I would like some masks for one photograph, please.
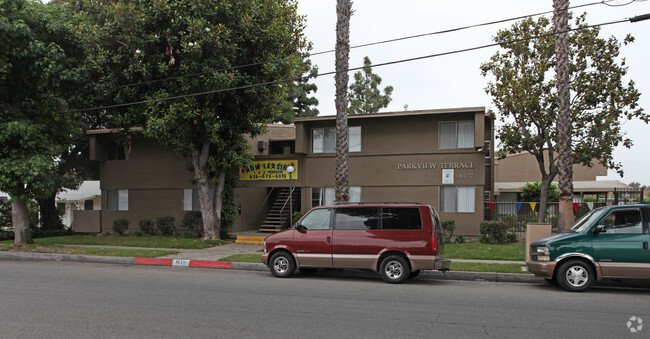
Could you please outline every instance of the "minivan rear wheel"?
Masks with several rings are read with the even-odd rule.
[[[382,262],[380,266],[380,274],[382,278],[385,282],[395,284],[402,283],[408,279],[410,274],[410,266],[404,258],[400,256],[393,255],[385,258]]]
[[[271,257],[270,263],[269,267],[272,274],[276,277],[284,278],[292,276],[296,269],[296,265],[292,255],[286,252],[278,252]]]
[[[594,282],[596,278],[594,271],[591,266],[582,260],[574,259],[575,260],[570,260],[562,264],[559,269],[555,278],[560,286],[566,290],[572,292],[582,292],[587,290]]]

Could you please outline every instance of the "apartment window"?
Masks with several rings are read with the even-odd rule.
[[[440,208],[441,212],[452,213],[471,213],[475,212],[475,186],[441,186],[440,191]]]
[[[198,193],[198,189],[184,189],[183,192],[183,211],[200,211],[200,207]]]
[[[439,149],[449,149],[472,148],[474,147],[474,121],[460,121],[458,122],[443,122],[439,123]]]
[[[336,132],[335,128],[317,128],[312,130],[312,153],[334,153],[336,150]],[[355,126],[353,127],[349,127],[348,132],[348,146],[350,152],[361,152],[361,126]]]
[[[312,190],[312,207],[329,205],[333,205],[335,200],[334,187],[313,187]],[[349,192],[350,198],[350,202],[361,202],[361,187],[350,187]]]
[[[112,211],[128,211],[128,190],[124,189],[120,190],[107,190],[107,210]]]

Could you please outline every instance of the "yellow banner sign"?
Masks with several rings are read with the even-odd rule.
[[[254,161],[251,163],[240,168],[240,180],[289,180],[290,176],[287,169],[290,166],[294,167],[294,171],[291,175],[291,179],[295,180],[298,179],[298,164],[297,160],[275,160],[273,161]]]

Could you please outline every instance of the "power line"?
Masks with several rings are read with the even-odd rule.
[[[115,87],[117,89],[145,85],[167,81],[216,73],[230,71],[272,63],[276,63],[298,59],[303,59],[315,56],[333,53],[337,50],[335,49],[311,53],[307,53],[297,56],[270,60],[236,66],[226,67],[218,69],[158,79],[122,85]],[[493,21],[437,31],[385,40],[357,45],[349,47],[355,49],[407,40],[424,37],[449,33],[475,28],[508,22],[511,21],[553,13],[551,9],[550,11],[540,12],[528,15],[524,15],[506,19],[502,19]],[[603,0],[596,2],[569,7],[569,9],[574,9],[602,4],[614,7],[620,7],[629,5],[640,0],[631,0],[627,3],[618,5],[611,5],[607,3],[618,0]]]
[[[78,112],[116,108],[131,106],[142,104],[172,100],[198,96],[253,88],[290,82],[300,80],[307,79],[311,76],[300,76],[291,78],[227,88],[180,95],[161,98],[144,100],[126,103],[75,110],[69,112]],[[451,51],[410,58],[398,60],[372,65],[371,67],[375,68],[426,59],[456,54],[468,52],[502,45],[537,39],[555,35],[564,32],[554,32],[533,36],[527,38],[515,39],[498,43],[494,43]],[[587,25],[569,29],[566,32],[580,31],[586,29],[611,25],[627,22],[637,22],[643,20],[650,19],[650,13],[632,18],[591,25]],[[336,70],[317,75],[319,77],[337,74]],[[349,72],[361,70],[367,66],[361,66],[346,70]]]

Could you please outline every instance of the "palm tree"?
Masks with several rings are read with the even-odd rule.
[[[336,91],[336,95],[335,104],[337,113],[336,136],[336,161],[335,184],[335,199],[336,203],[343,202],[349,201],[349,178],[348,155],[348,126],[347,119],[348,115],[347,106],[348,104],[347,95],[349,60],[349,36],[350,18],[352,14],[352,0],[337,0],[336,52],[335,67],[336,73],[335,77]]]

